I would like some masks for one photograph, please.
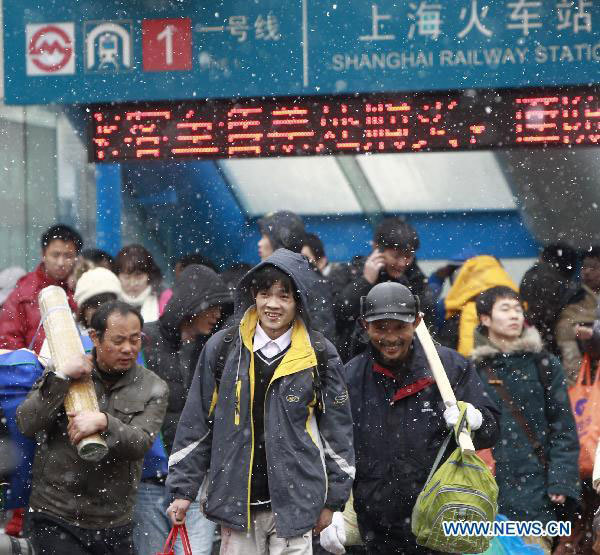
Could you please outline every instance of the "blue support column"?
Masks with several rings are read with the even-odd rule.
[[[97,164],[95,169],[96,181],[96,198],[97,210],[96,233],[97,248],[107,251],[114,256],[121,249],[121,203],[122,177],[120,164]]]

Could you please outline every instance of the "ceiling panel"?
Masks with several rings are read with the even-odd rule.
[[[385,212],[435,212],[477,210],[506,210],[515,209],[516,205],[503,173],[493,153],[485,151],[472,152],[411,153],[401,154],[385,154],[357,156],[357,160],[375,192]]]
[[[346,179],[333,157],[322,157],[243,159],[221,161],[219,164],[245,210],[251,216],[257,216],[273,211],[288,209],[302,215],[325,214],[338,214],[361,213],[361,208]]]

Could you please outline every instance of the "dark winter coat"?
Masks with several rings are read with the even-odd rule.
[[[544,343],[550,351],[557,355],[559,354],[554,334],[554,329],[561,311],[572,292],[572,285],[568,277],[559,271],[555,266],[548,262],[538,261],[524,274],[520,286],[520,297],[527,308],[526,313],[527,322],[540,331]]]
[[[109,453],[99,462],[84,461],[70,442],[67,432],[68,421],[64,407],[65,396],[72,381],[59,378],[49,369],[36,383],[25,400],[17,409],[17,423],[20,431],[27,437],[39,436],[33,468],[33,485],[29,503],[32,510],[39,511],[64,520],[69,524],[92,529],[103,529],[130,524],[144,457],[159,433],[165,411],[168,392],[166,384],[152,372],[136,364],[115,383],[107,384],[94,368],[92,378],[101,411],[107,415],[108,427],[101,435],[108,445]]]
[[[511,520],[538,520],[544,523],[556,519],[555,506],[549,499],[549,494],[563,495],[577,500],[580,490],[578,464],[579,445],[566,387],[564,372],[558,359],[542,349],[542,342],[536,328],[528,328],[511,353],[504,353],[480,334],[476,334],[476,347],[472,355],[490,397],[501,408],[500,425],[500,438],[492,450],[496,463],[496,478],[499,488],[499,511]],[[543,467],[524,431],[515,419],[493,385],[489,384],[485,368],[491,366],[495,374],[501,380],[537,438],[542,443],[548,466],[547,472]]]
[[[269,263],[289,275],[300,295],[300,313],[306,315],[306,293],[304,278],[309,269],[306,258],[284,249],[279,249],[245,276],[238,287],[235,310],[244,314],[237,335],[231,342],[219,385],[215,379],[214,370],[225,332],[219,332],[208,341],[201,354],[177,432],[174,449],[169,461],[168,490],[173,497],[194,500],[203,483],[203,504],[208,518],[238,530],[247,530],[251,527],[250,490],[255,434],[253,417],[254,371],[253,339],[258,318],[250,288],[253,273]],[[296,537],[313,528],[323,507],[340,510],[348,499],[355,472],[351,415],[341,362],[332,344],[326,341],[328,363],[323,383],[324,410],[317,415],[314,381],[317,359],[308,334],[309,318],[297,317],[293,325],[291,345],[276,370],[267,389],[264,411],[264,428],[269,489],[278,537]]]
[[[393,373],[375,362],[373,347],[369,346],[367,350],[350,361],[345,367],[354,424],[354,439],[357,469],[354,485],[354,506],[363,538],[369,535],[373,537],[394,535],[399,541],[413,538],[410,529],[410,520],[413,507],[430,471],[437,453],[448,432],[443,416],[444,406],[439,391],[434,382],[421,344],[415,336],[410,357],[396,381]],[[498,409],[488,397],[473,365],[454,350],[438,345],[437,349],[453,389],[458,399],[472,404],[482,412],[483,420],[481,428],[474,433],[473,440],[477,449],[491,447],[498,437]]]
[[[183,410],[195,367],[202,348],[208,337],[199,336],[196,341],[182,344],[180,326],[189,316],[198,314],[211,307],[219,305],[230,312],[233,300],[230,292],[222,280],[213,270],[201,265],[190,265],[184,269],[176,283],[172,296],[158,321],[149,323],[144,326],[143,356],[147,367],[153,371],[169,385],[169,400],[162,431],[167,453],[171,452],[180,415]]]
[[[334,344],[336,341],[336,326],[334,314],[334,299],[331,284],[328,279],[324,277],[317,271],[310,267],[310,271],[306,276],[308,310],[310,315],[311,325],[312,329],[320,332]]]
[[[43,288],[52,285],[60,286],[65,290],[70,307],[75,313],[77,306],[73,298],[73,292],[65,282],[58,282],[46,274],[43,264],[39,264],[35,270],[25,275],[18,281],[16,286],[3,305],[0,314],[0,348],[14,350],[21,348],[29,348],[38,328],[41,319],[38,301],[38,295]],[[41,327],[34,343],[33,350],[39,354],[45,338],[44,329]]]
[[[381,272],[377,283],[372,285],[363,276],[365,257],[356,257],[350,264],[340,267],[330,276],[335,292],[335,313],[338,341],[337,346],[343,360],[348,360],[363,350],[368,342],[368,339],[357,324],[360,313],[360,300],[362,296],[366,296],[376,284],[391,281],[397,281],[410,288],[413,294],[418,295],[420,300],[420,310],[425,314],[425,318],[428,324],[434,324],[434,300],[426,277],[415,262],[409,267],[400,279],[393,279],[385,271]]]

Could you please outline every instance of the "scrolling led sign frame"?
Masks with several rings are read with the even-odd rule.
[[[435,93],[402,94],[390,93],[359,95],[167,102],[91,106],[89,156],[92,162],[108,162],[157,160],[348,154],[489,149],[501,148],[594,145],[600,144],[600,92],[590,87],[575,88],[466,91]]]

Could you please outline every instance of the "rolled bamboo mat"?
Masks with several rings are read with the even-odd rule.
[[[57,286],[48,286],[39,293],[38,299],[42,320],[54,367],[60,372],[75,355],[85,353],[64,289]],[[88,376],[71,382],[69,390],[65,398],[64,405],[67,412],[90,411],[100,411],[92,379]],[[109,451],[106,443],[100,435],[96,433],[81,440],[76,446],[79,456],[83,459],[89,461],[100,461]]]

